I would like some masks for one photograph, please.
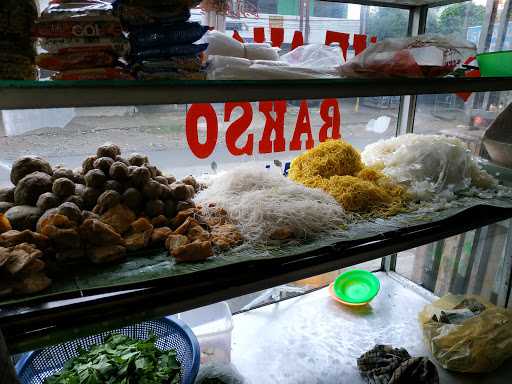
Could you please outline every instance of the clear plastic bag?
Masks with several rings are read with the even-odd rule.
[[[245,58],[251,60],[268,60],[275,61],[279,59],[279,56],[276,49],[265,43],[241,43],[225,34],[217,31],[211,31],[206,34],[206,40],[209,45],[206,53],[208,56],[213,55],[237,58]]]
[[[475,54],[476,48],[474,44],[453,36],[422,35],[413,37],[401,38],[391,38],[371,45],[362,52],[340,67],[341,75],[348,77],[376,78],[389,77],[410,77],[414,78],[437,77],[446,75],[455,69],[464,59]]]
[[[283,55],[279,61],[267,60],[251,60],[239,57],[217,56],[210,56],[209,74],[208,75],[209,79],[222,80],[241,80],[298,79],[333,78],[339,77],[337,70],[337,66],[341,58],[341,50],[337,47],[330,47],[318,44],[313,44],[308,46],[300,47],[287,54]]]
[[[494,305],[477,296],[453,295],[449,294],[426,306],[420,314],[419,318],[423,331],[425,341],[433,356],[444,368],[455,371],[476,373],[481,372],[490,372],[497,368],[506,360],[512,357],[512,312]]]

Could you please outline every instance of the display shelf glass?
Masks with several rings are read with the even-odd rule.
[[[437,78],[419,79],[403,78],[381,79],[325,79],[303,80],[225,80],[191,81],[180,80],[156,81],[0,81],[0,109],[29,109],[77,107],[151,105],[250,101],[318,99],[408,95],[465,92],[501,91],[512,89],[512,76],[499,78]]]

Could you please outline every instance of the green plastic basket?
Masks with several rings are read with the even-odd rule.
[[[512,76],[512,49],[507,51],[503,51],[484,53],[477,55],[477,60],[479,65],[480,71],[482,77],[508,77]]]

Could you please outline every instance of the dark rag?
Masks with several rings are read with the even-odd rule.
[[[404,384],[408,383],[427,384],[439,384],[439,379],[437,369],[433,363],[428,358],[422,357],[411,357],[409,353],[403,348],[398,349],[391,346],[383,345],[376,345],[373,349],[363,354],[357,361],[358,368],[369,384]]]

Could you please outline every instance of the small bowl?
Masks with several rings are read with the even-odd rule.
[[[368,271],[355,269],[343,273],[335,279],[329,288],[331,295],[337,301],[346,305],[355,306],[359,306],[367,304],[377,295],[380,289],[380,283],[376,276]]]

